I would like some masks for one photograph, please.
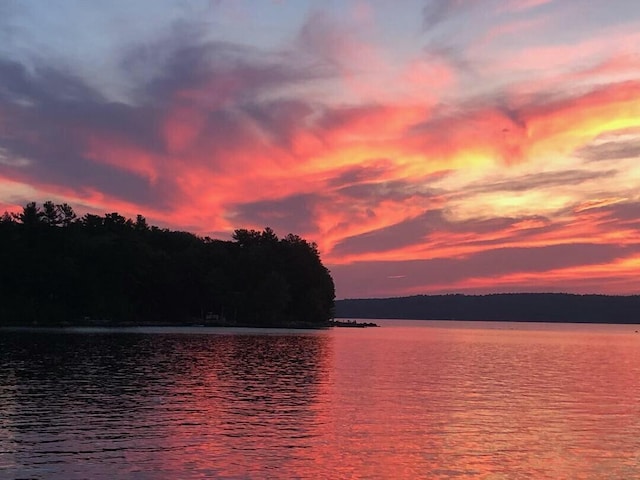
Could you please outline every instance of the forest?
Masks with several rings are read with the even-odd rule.
[[[262,231],[237,229],[229,241],[217,240],[188,233],[150,226],[141,214],[133,221],[113,212],[101,215],[89,214],[78,217],[71,206],[47,201],[41,206],[31,201],[17,213],[3,213],[0,221],[0,325],[32,326],[67,325],[219,325],[312,327],[328,325],[334,314],[335,287],[330,272],[323,266],[316,245],[292,233],[280,238],[268,227]]]
[[[369,299],[348,299],[336,301],[336,317],[382,319],[467,320],[551,322],[594,323],[612,323],[633,324],[640,323],[640,296],[577,295],[562,293],[512,293],[510,294],[468,295],[457,294],[447,295],[420,295],[405,297]]]

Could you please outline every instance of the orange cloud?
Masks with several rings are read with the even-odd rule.
[[[640,82],[632,81],[614,85],[576,97],[558,101],[533,111],[527,119],[528,132],[534,145],[531,155],[541,155],[547,153],[566,154],[582,144],[596,137],[604,132],[640,126]]]
[[[567,283],[571,283],[573,293],[591,294],[595,293],[606,294],[630,295],[636,294],[640,288],[637,272],[640,265],[640,255],[635,255],[630,257],[605,264],[589,265],[559,269],[541,272],[522,272],[496,277],[467,279],[454,285],[441,285],[440,290],[477,291],[500,290],[505,292],[512,291],[524,291],[528,288],[546,292],[565,292]]]
[[[158,177],[157,167],[156,166],[159,162],[158,158],[146,150],[130,144],[126,139],[119,138],[116,136],[102,133],[100,134],[90,134],[87,140],[87,146],[85,152],[86,158],[90,159],[94,161],[111,165],[123,170],[142,176],[152,183],[156,181]]]

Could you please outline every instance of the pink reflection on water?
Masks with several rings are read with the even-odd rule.
[[[464,479],[605,479],[640,478],[640,336],[631,327],[609,326],[415,322],[384,323],[379,329],[340,329],[311,333],[252,333],[180,335],[46,336],[4,343],[0,355],[6,374],[0,377],[0,464],[16,478],[81,479],[201,479],[323,478]]]

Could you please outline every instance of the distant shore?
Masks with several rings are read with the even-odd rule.
[[[598,295],[581,295],[557,293],[515,293],[511,294],[470,295],[455,294],[449,295],[421,295],[404,297],[369,299],[350,299],[336,300],[335,305],[336,316],[340,318],[436,320],[493,321],[530,322],[640,324],[640,295],[620,296]]]
[[[45,324],[33,323],[29,324],[19,323],[0,325],[0,329],[11,330],[21,330],[40,329],[52,330],[77,329],[102,329],[106,330],[113,329],[158,328],[205,328],[228,329],[240,328],[255,329],[322,329],[346,327],[358,328],[379,327],[375,322],[359,322],[355,320],[343,319],[337,319],[321,324],[306,322],[288,322],[265,324],[215,321],[169,322],[119,322],[103,320],[74,323],[70,322],[62,322],[55,324]]]

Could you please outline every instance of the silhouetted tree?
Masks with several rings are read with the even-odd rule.
[[[18,214],[17,217],[23,225],[32,227],[37,225],[41,223],[44,214],[41,209],[37,206],[35,202],[29,202],[23,209],[22,213]]]
[[[212,319],[210,313],[237,324],[263,326],[294,325],[318,326],[326,324],[333,314],[334,287],[329,272],[322,264],[315,246],[292,234],[280,240],[268,226],[262,231],[239,229],[234,232],[232,241],[221,241],[148,225],[145,218],[138,214],[134,222],[115,212],[103,215],[86,214],[79,219],[69,205],[47,201],[41,209],[32,201],[18,214],[0,217],[0,322],[53,324],[86,322],[117,323],[161,322],[180,323]]]
[[[149,227],[146,220],[142,215],[138,214],[136,218],[136,220],[134,226],[137,231],[148,231]]]
[[[101,229],[104,224],[104,219],[98,215],[90,214],[85,214],[81,220],[82,225],[87,229],[96,230]]]
[[[56,206],[59,212],[61,222],[64,227],[68,226],[76,220],[77,216],[72,207],[66,203],[64,203]]]
[[[0,215],[0,224],[11,224],[15,223],[15,219],[13,215],[12,215],[7,211],[5,211],[1,217]]]
[[[62,216],[57,206],[51,201],[46,201],[43,205],[43,213],[42,218],[44,223],[50,226],[59,226],[62,222]]]
[[[254,246],[259,245],[261,240],[262,236],[261,232],[251,229],[252,230],[242,229],[236,229],[232,235],[232,239],[236,241],[236,242],[241,248]]]

